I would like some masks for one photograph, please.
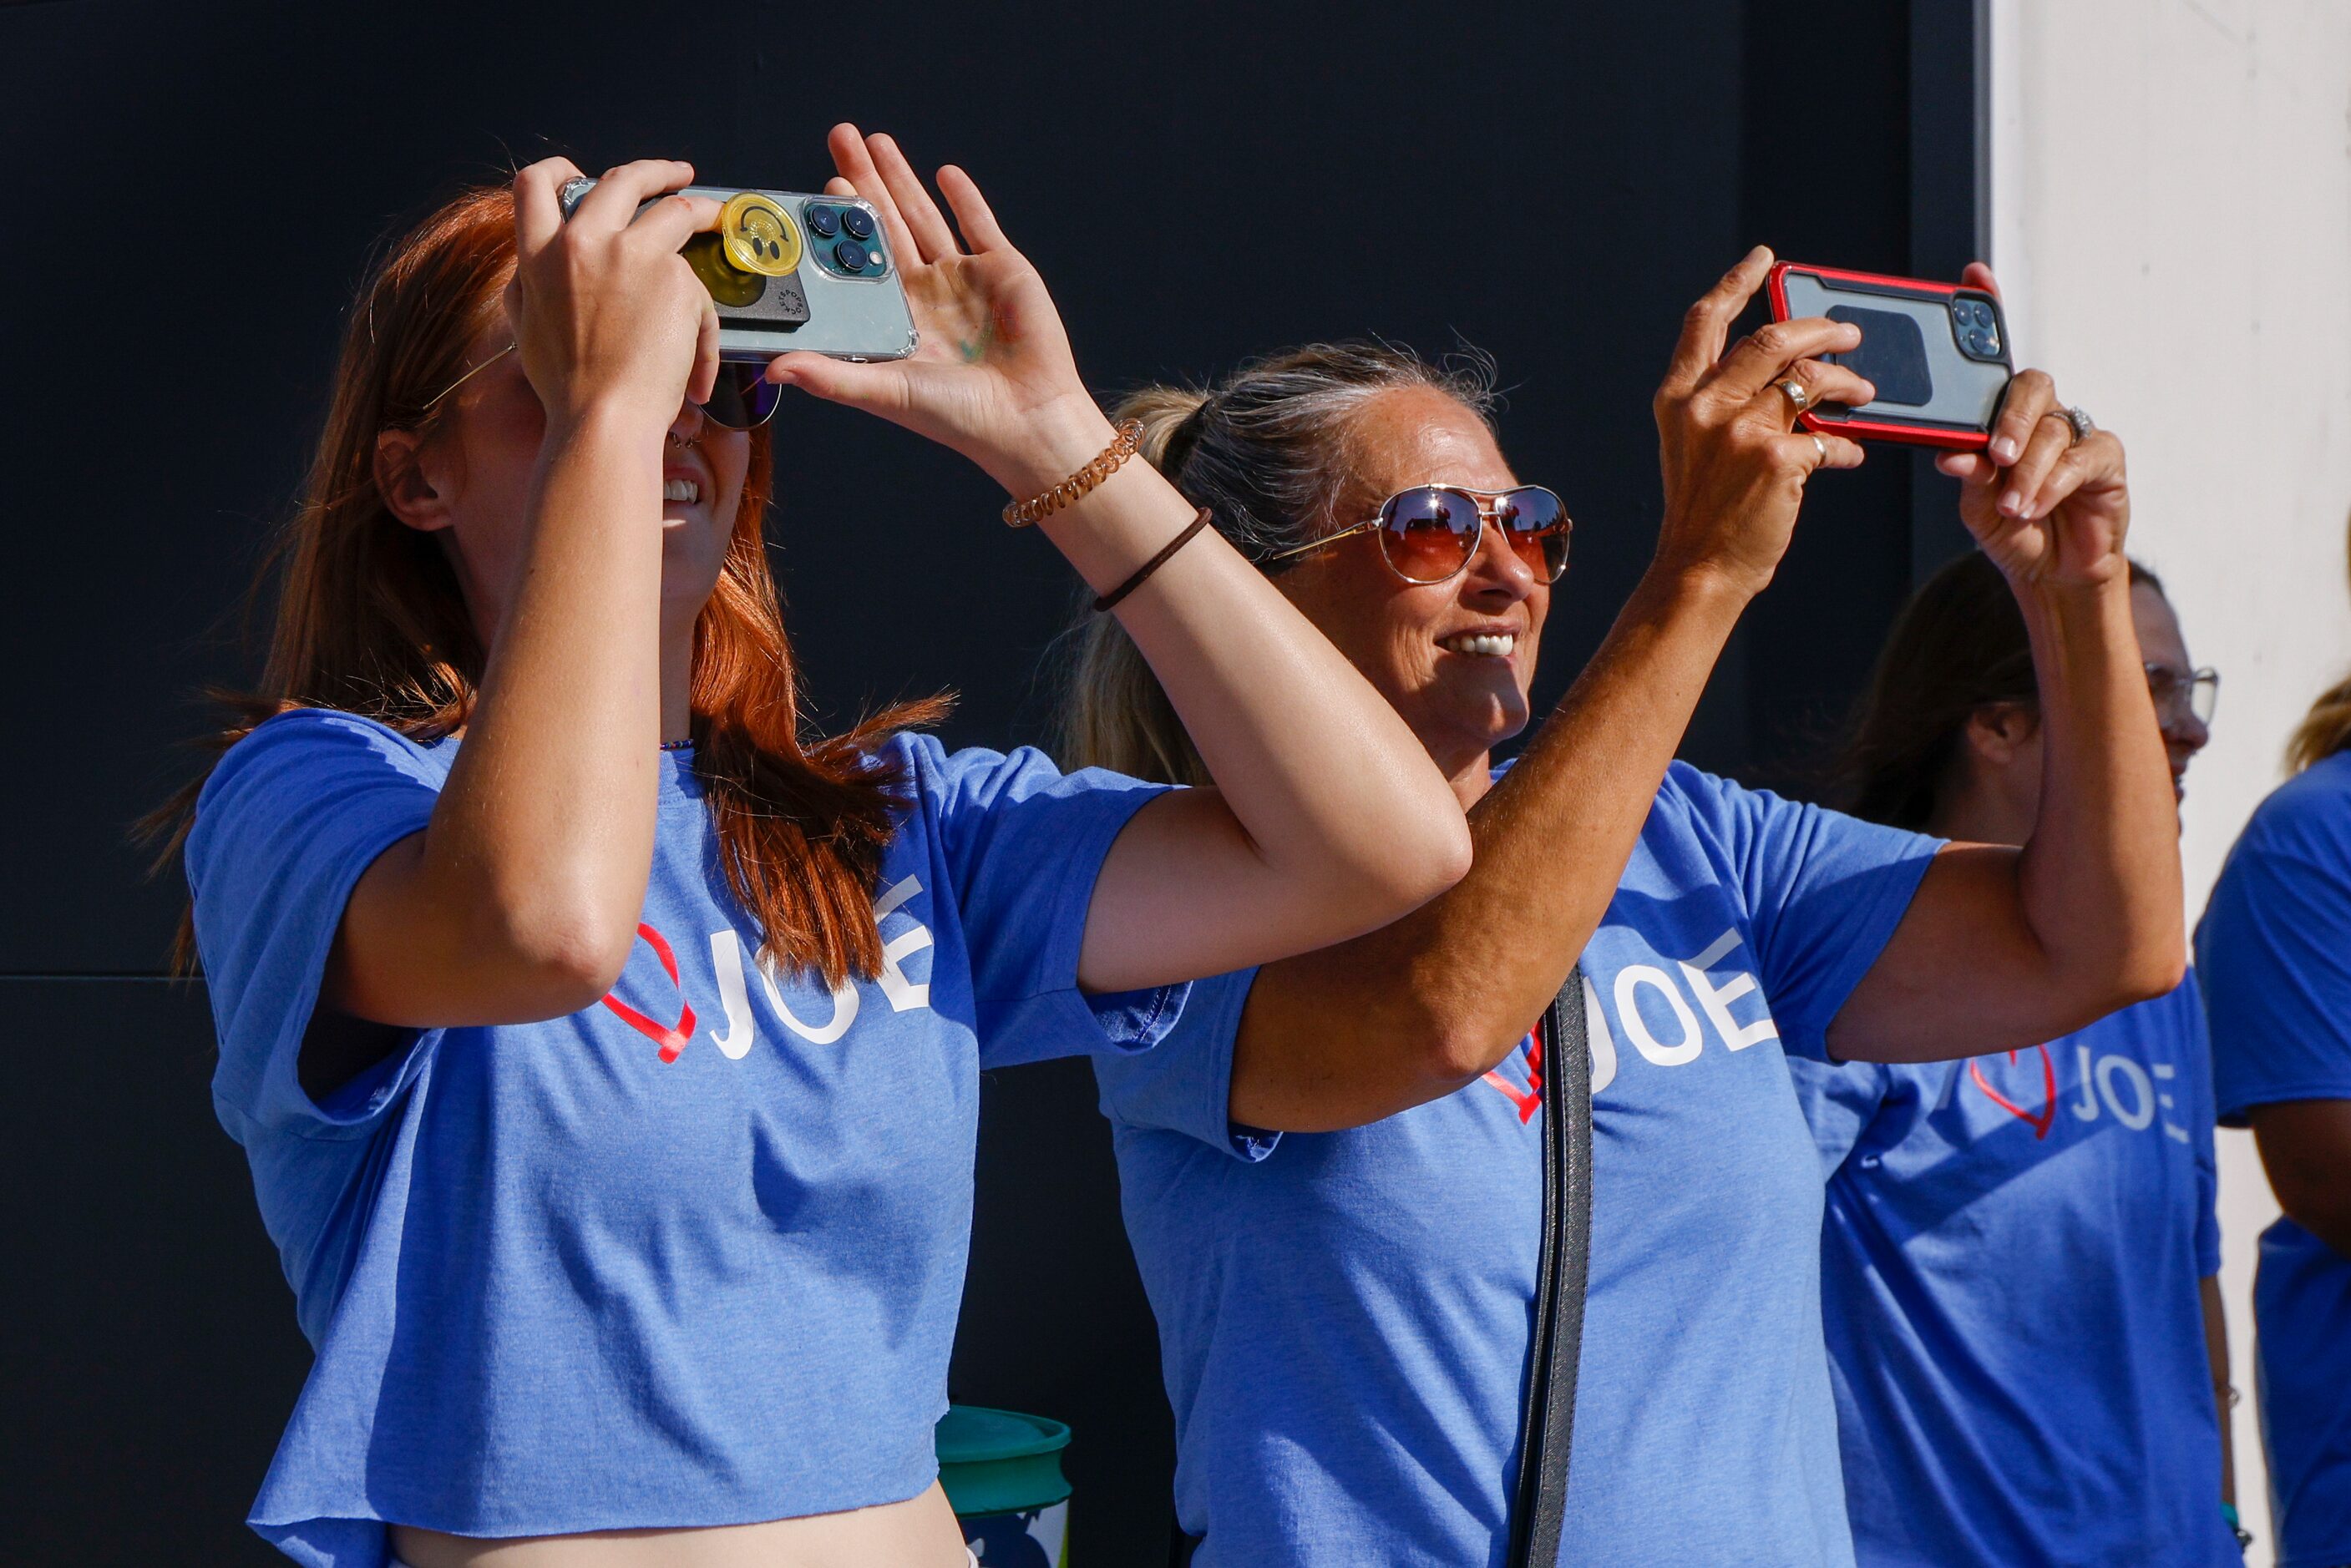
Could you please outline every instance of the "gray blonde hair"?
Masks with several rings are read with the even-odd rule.
[[[1306,545],[1337,527],[1335,510],[1353,466],[1350,436],[1364,406],[1385,392],[1420,388],[1448,395],[1492,427],[1496,395],[1492,361],[1475,351],[1434,363],[1404,348],[1374,341],[1309,344],[1248,363],[1212,389],[1148,386],[1125,399],[1113,417],[1143,421],[1141,452],[1190,503],[1210,509],[1216,529],[1262,569],[1269,556]],[[1085,614],[1063,639],[1076,647],[1064,680],[1059,726],[1061,761],[1067,767],[1098,766],[1153,781],[1199,785],[1210,783],[1206,768],[1149,666],[1113,616]]]
[[[2287,749],[2287,766],[2290,773],[2298,773],[2331,756],[2351,749],[2351,678],[2346,678],[2321,695],[2299,726]],[[2351,551],[2351,537],[2346,537],[2346,549]]]

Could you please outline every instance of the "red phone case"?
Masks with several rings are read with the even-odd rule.
[[[1785,277],[1791,273],[1809,275],[1844,292],[1934,301],[1946,308],[1960,295],[1991,302],[1997,322],[2001,364],[2012,375],[2006,325],[1997,296],[1970,286],[1782,261],[1769,269],[1767,290],[1772,318],[1782,322],[1791,317]],[[1826,414],[1815,409],[1798,415],[1799,427],[1810,431],[1959,451],[1981,451],[1989,444],[1989,431],[1937,421],[1906,421],[1880,410],[1865,416]]]

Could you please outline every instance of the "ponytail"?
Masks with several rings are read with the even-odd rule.
[[[1312,344],[1246,365],[1212,390],[1153,385],[1128,397],[1113,414],[1144,424],[1140,452],[1193,504],[1208,508],[1217,531],[1254,562],[1310,544],[1333,528],[1333,505],[1346,478],[1346,435],[1364,405],[1382,393],[1406,389],[1434,389],[1450,396],[1490,424],[1494,398],[1490,364],[1477,356],[1438,366],[1384,342]],[[1060,753],[1065,766],[1102,766],[1142,779],[1196,785],[1210,782],[1206,768],[1153,671],[1113,617],[1089,614],[1065,636],[1076,644],[1061,704]]]

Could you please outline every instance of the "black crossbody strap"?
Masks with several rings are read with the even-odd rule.
[[[1521,1458],[1511,1520],[1510,1568],[1555,1568],[1562,1537],[1588,1268],[1592,1194],[1590,1063],[1583,972],[1579,964],[1567,979],[1540,1026],[1542,1054],[1543,1227],[1520,1449]]]

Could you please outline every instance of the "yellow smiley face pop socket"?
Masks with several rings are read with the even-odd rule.
[[[782,207],[770,198],[747,191],[732,197],[723,205],[717,232],[727,260],[741,271],[769,277],[788,276],[799,266],[803,244],[798,226]]]

